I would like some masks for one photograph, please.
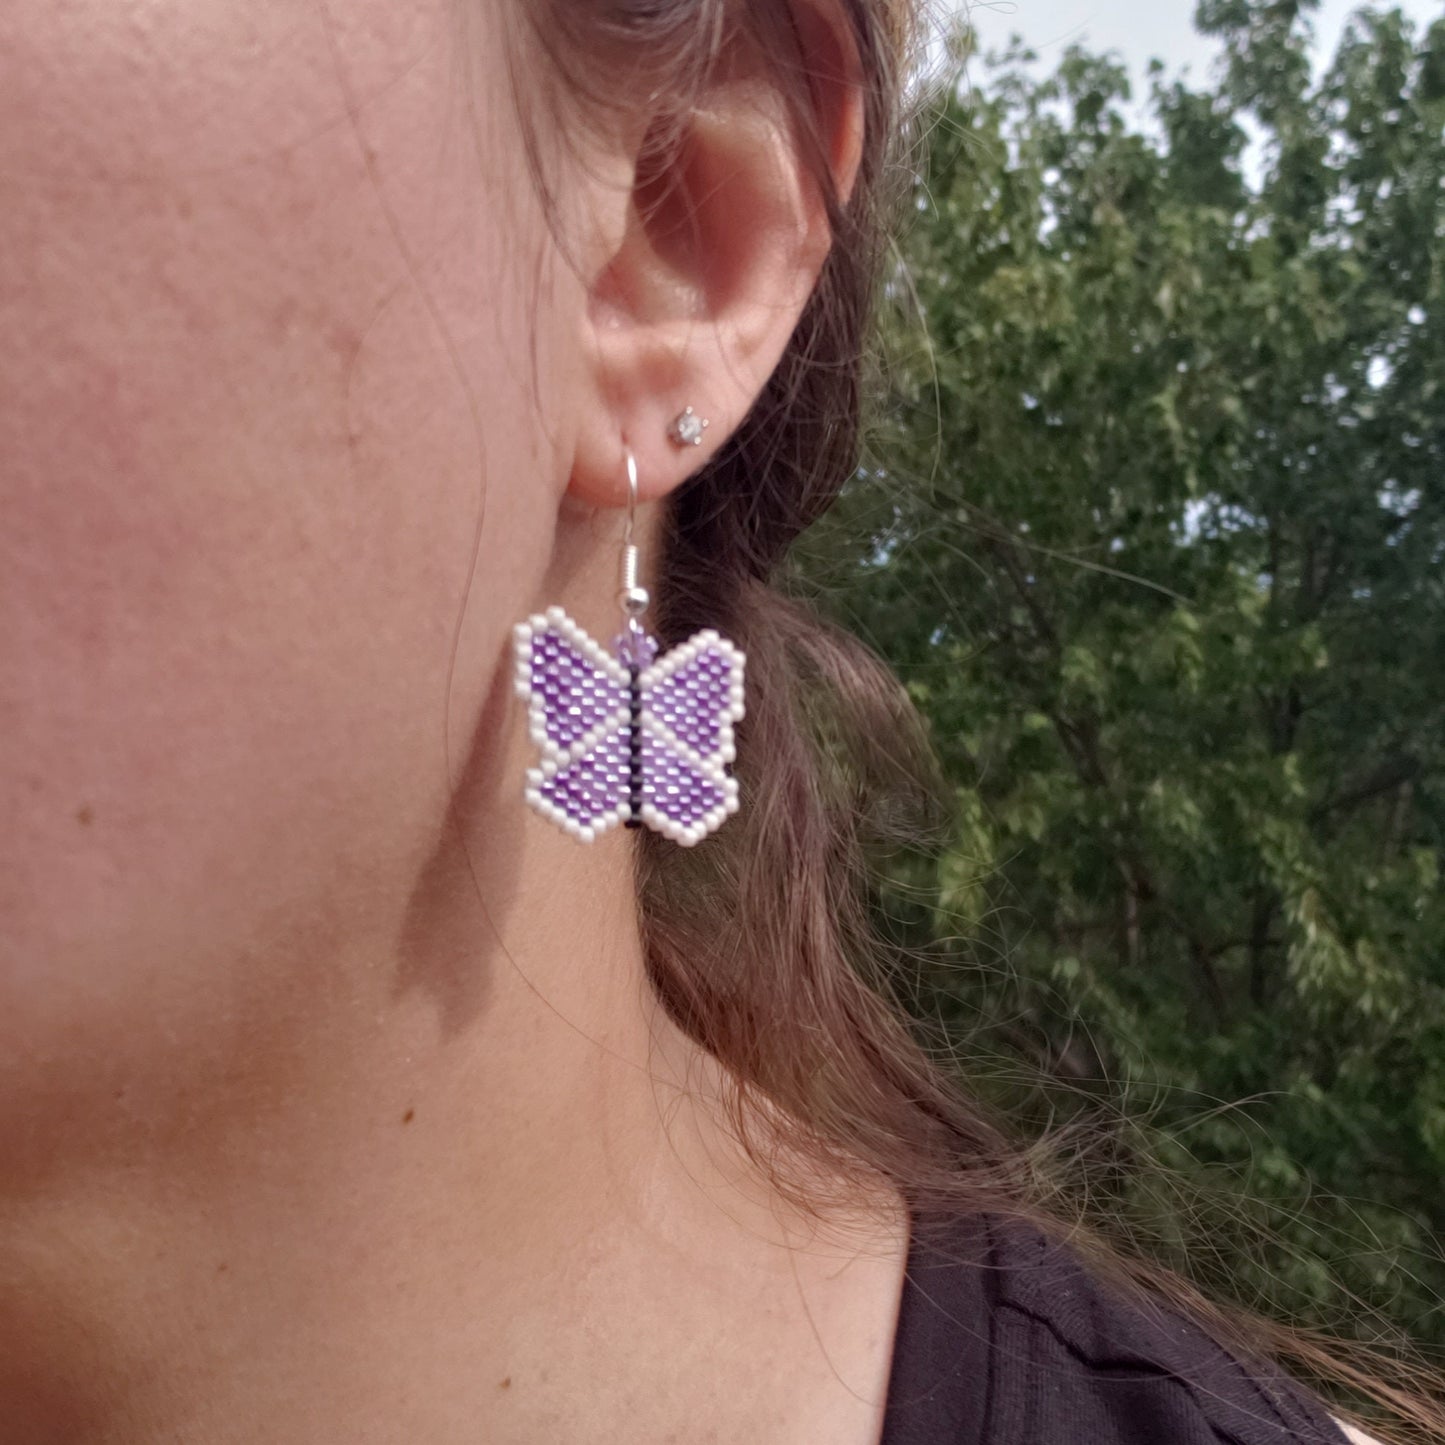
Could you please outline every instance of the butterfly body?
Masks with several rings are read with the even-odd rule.
[[[618,824],[650,827],[688,847],[719,827],[738,808],[738,785],[729,768],[735,757],[734,725],[743,715],[744,654],[714,631],[706,629],[659,657],[657,641],[640,629],[621,635],[610,653],[557,606],[518,625],[514,633],[516,692],[528,702],[530,736],[541,752],[538,764],[527,772],[525,797],[534,809],[584,842]]]

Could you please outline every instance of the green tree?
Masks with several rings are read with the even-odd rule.
[[[799,561],[802,579],[894,662],[929,719],[959,801],[957,834],[930,881],[946,931],[965,925],[977,967],[939,969],[924,1008],[943,1011],[972,1049],[1028,1050],[1146,1131],[1118,1129],[1112,1189],[1124,1211],[1163,1242],[1184,1237],[1184,1204],[1147,1188],[1130,1164],[1141,1137],[1178,1172],[1207,1219],[1252,1215],[1274,1242],[1259,1248],[1223,1224],[1196,1268],[1255,1303],[1340,1328],[1367,1302],[1417,1339],[1445,1343],[1445,888],[1445,414],[1445,19],[1420,34],[1398,11],[1357,14],[1325,75],[1310,78],[1308,3],[1203,0],[1196,20],[1225,50],[1216,80],[1193,89],[1153,68],[1146,123],[1131,122],[1125,72],[1076,48],[1044,79],[1017,44],[942,96],[913,190],[918,212],[887,290],[886,391],[867,464]]]

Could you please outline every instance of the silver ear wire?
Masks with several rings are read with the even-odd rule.
[[[673,420],[668,429],[668,435],[675,445],[680,447],[701,445],[704,431],[710,424],[709,419],[698,415],[690,404]]]
[[[650,601],[648,591],[638,582],[638,549],[633,539],[636,507],[638,498],[638,471],[635,456],[628,447],[625,451],[628,486],[628,500],[621,561],[621,586],[619,602],[632,630],[640,628],[638,620],[646,610]]]

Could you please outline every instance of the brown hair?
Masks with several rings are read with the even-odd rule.
[[[648,138],[659,171],[697,92],[737,43],[766,58],[829,207],[834,244],[784,357],[744,423],[711,462],[676,495],[667,518],[657,579],[656,627],[666,645],[708,625],[737,640],[749,656],[748,714],[738,735],[742,811],[701,849],[681,850],[644,833],[640,841],[640,900],[652,985],[672,1017],[732,1075],[732,1118],[740,1137],[802,1204],[820,1179],[885,1177],[904,1199],[919,1229],[974,1210],[1018,1215],[1086,1250],[1094,1267],[1126,1286],[1165,1295],[1236,1351],[1274,1357],[1346,1398],[1373,1400],[1403,1433],[1445,1434],[1445,1413],[1424,1370],[1212,1304],[1178,1276],[1122,1254],[1045,1202],[1031,1152],[1010,1138],[931,1056],[892,997],[867,904],[870,849],[939,825],[941,794],[922,722],[889,670],[859,640],[828,624],[776,585],[789,545],[829,506],[857,465],[873,300],[910,136],[903,96],[917,37],[917,0],[831,0],[852,32],[866,86],[866,130],[860,174],[845,206],[831,184],[792,3],[774,0],[520,0],[532,27],[523,40],[546,57],[542,72],[526,66],[523,124],[539,113],[578,120],[642,94],[663,118]],[[543,200],[556,214],[534,125],[526,131]]]

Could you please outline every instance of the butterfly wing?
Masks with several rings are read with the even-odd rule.
[[[537,811],[586,841],[629,816],[629,677],[627,671],[561,609],[555,607],[518,625],[514,633],[516,692],[528,702],[530,735],[541,751],[540,763],[527,774],[526,799]]]
[[[606,735],[580,755],[558,766],[545,762],[527,772],[526,800],[540,813],[584,841],[590,841],[614,825],[627,820],[631,814],[629,791],[630,748],[626,731],[619,730]]]
[[[734,725],[744,714],[744,654],[713,630],[702,631],[644,670],[638,682],[642,698],[642,820],[685,846],[693,844],[719,827],[738,806],[738,785],[728,766],[736,757]]]

